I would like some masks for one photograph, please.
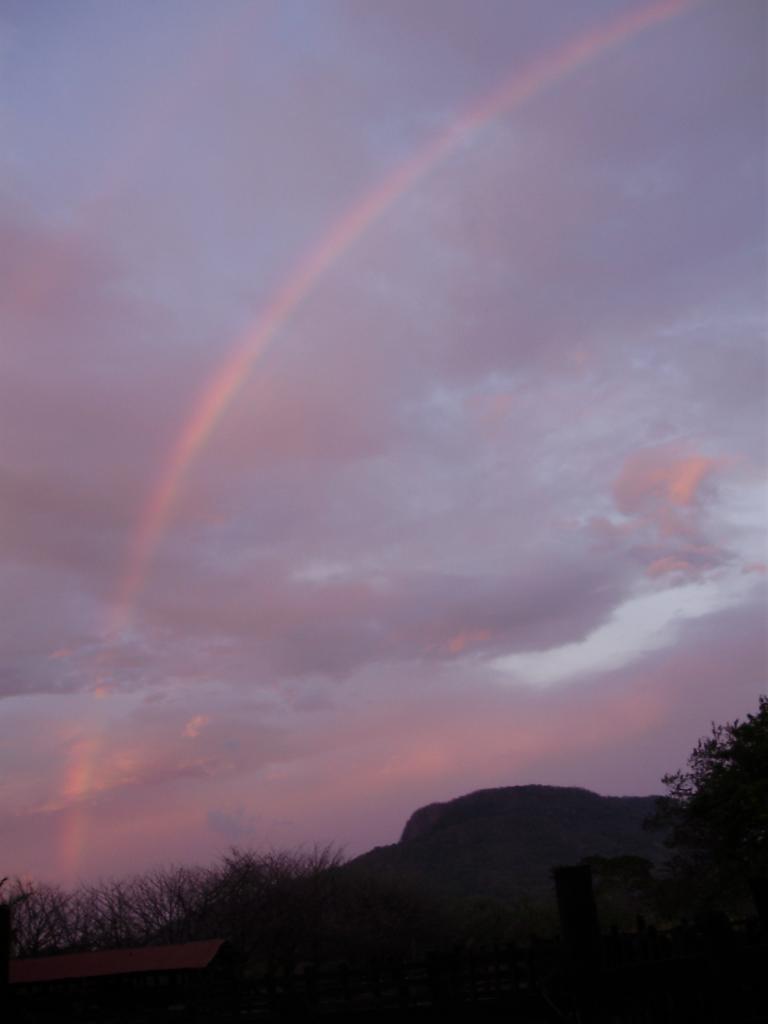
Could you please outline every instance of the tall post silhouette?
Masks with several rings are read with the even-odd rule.
[[[9,981],[9,963],[11,951],[11,906],[6,903],[0,903],[0,994],[0,1003],[4,1002],[7,997]]]
[[[598,989],[598,976],[601,950],[599,925],[593,890],[591,867],[586,865],[556,867],[553,872],[562,936],[567,959],[573,994],[577,1002],[581,1019],[586,1024],[599,1024],[603,1019],[599,1006]]]

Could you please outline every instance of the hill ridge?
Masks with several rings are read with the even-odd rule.
[[[443,801],[436,801],[419,808],[410,815],[404,827],[399,842],[406,842],[420,836],[424,824],[431,822],[439,824],[449,810],[470,806],[478,810],[482,807],[487,807],[488,803],[497,804],[501,795],[529,795],[534,797],[568,793],[577,794],[602,801],[656,800],[656,796],[642,796],[630,794],[620,796],[599,794],[585,787],[573,786],[558,786],[547,784],[526,783],[514,786],[486,787]]]
[[[398,843],[376,847],[349,863],[362,868],[399,875],[455,896],[513,898],[551,892],[551,868],[562,863],[576,863],[588,856],[614,856],[629,854],[659,861],[666,854],[660,836],[643,830],[643,821],[654,811],[656,796],[604,796],[585,788],[530,784],[477,790],[449,800],[423,805],[409,816]]]

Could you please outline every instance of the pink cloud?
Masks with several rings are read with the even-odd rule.
[[[209,718],[207,715],[199,714],[194,716],[185,724],[183,732],[185,737],[193,739],[199,736],[200,732],[209,723]]]
[[[612,493],[616,508],[624,517],[616,521],[603,517],[593,517],[589,524],[590,532],[607,549],[623,550],[653,578],[674,575],[694,579],[728,561],[730,555],[726,544],[715,540],[707,521],[707,514],[716,495],[714,479],[735,461],[729,458],[701,455],[675,444],[665,444],[638,450],[628,457],[613,484]]]
[[[667,556],[651,563],[646,570],[647,575],[652,578],[675,573],[680,573],[689,576],[697,574],[697,568],[684,559],[673,556]]]
[[[467,649],[481,645],[490,639],[491,635],[491,631],[486,629],[477,629],[473,630],[462,630],[450,637],[447,644],[448,651],[452,654],[457,654],[461,653]]]
[[[724,464],[722,459],[687,452],[668,446],[639,451],[628,458],[614,485],[614,496],[618,510],[627,516],[652,517],[660,532],[665,534],[686,533],[687,527],[676,511],[689,509],[701,500],[704,486]]]
[[[661,774],[682,764],[696,738],[708,730],[710,720],[725,720],[750,709],[766,666],[766,651],[753,626],[763,617],[757,605],[686,626],[679,647],[649,655],[638,664],[574,688],[540,693],[499,688],[476,665],[471,688],[454,661],[437,674],[420,667],[378,668],[370,672],[357,698],[298,728],[289,718],[281,735],[259,724],[259,716],[236,704],[221,714],[221,698],[211,698],[222,719],[199,735],[199,759],[190,760],[178,728],[180,705],[159,715],[156,707],[106,732],[98,751],[80,739],[70,748],[77,771],[66,774],[78,790],[44,812],[13,817],[18,864],[41,864],[38,848],[41,835],[75,837],[79,846],[64,846],[66,870],[92,876],[108,862],[115,873],[162,860],[212,857],[224,847],[232,829],[221,827],[221,812],[236,806],[250,843],[285,845],[323,840],[345,843],[350,853],[396,839],[409,813],[422,803],[449,798],[476,788],[532,782],[585,786],[610,793],[659,791]],[[91,755],[99,788],[81,792],[83,755]],[[59,845],[49,847],[48,871],[56,874]],[[134,821],[136,831],[128,841],[120,821]],[[166,826],[170,798],[176,832]]]

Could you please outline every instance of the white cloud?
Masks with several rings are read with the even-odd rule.
[[[676,641],[679,628],[685,621],[705,616],[742,602],[755,585],[754,581],[734,569],[717,578],[656,590],[644,585],[641,591],[618,607],[608,621],[579,642],[567,644],[547,651],[531,651],[498,658],[492,664],[507,680],[539,687],[579,678],[586,674],[612,670],[627,664],[648,652],[670,646]]]

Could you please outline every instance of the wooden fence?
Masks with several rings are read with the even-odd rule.
[[[26,1024],[65,1019],[114,1024],[155,1024],[172,1019],[184,1024],[228,1024],[232,1022],[271,1024],[287,1021],[382,1021],[495,1020],[516,1024],[726,1024],[757,1024],[768,1021],[764,967],[768,964],[766,944],[756,930],[731,928],[717,933],[685,926],[662,933],[646,928],[634,933],[614,933],[600,937],[597,959],[591,970],[572,960],[563,941],[537,941],[525,947],[510,945],[480,955],[465,951],[432,955],[416,961],[354,968],[344,964],[300,964],[291,969],[243,975],[196,986],[194,992],[148,993],[102,992],[97,999],[81,993],[64,1006],[61,995],[42,994],[13,1003],[11,1021]]]

